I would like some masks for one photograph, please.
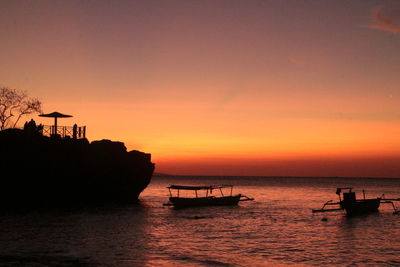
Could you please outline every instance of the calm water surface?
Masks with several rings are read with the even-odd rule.
[[[0,230],[0,266],[280,266],[294,265],[301,266],[341,265],[350,266],[400,266],[400,216],[392,214],[392,206],[382,206],[379,213],[347,219],[342,212],[312,214],[311,209],[320,208],[325,201],[332,199],[336,201],[335,187],[352,186],[360,190],[365,189],[368,197],[378,197],[384,193],[386,197],[400,197],[400,179],[308,178],[200,177],[156,177],[141,196],[142,204],[134,206],[114,206],[66,211],[33,212],[1,215]],[[168,191],[165,187],[171,184],[197,185],[202,184],[228,184],[235,184],[234,192],[254,197],[255,201],[242,202],[238,207],[208,207],[178,210],[163,206],[168,197]]]

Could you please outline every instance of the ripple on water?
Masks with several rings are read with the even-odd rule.
[[[66,266],[70,265],[81,266],[257,266],[285,266],[289,265],[304,266],[338,265],[355,266],[393,266],[400,265],[400,217],[392,215],[390,211],[384,210],[380,213],[357,218],[346,218],[340,213],[332,213],[320,215],[312,214],[311,209],[320,206],[324,201],[335,198],[336,181],[329,184],[320,180],[286,180],[280,184],[280,180],[266,181],[258,179],[249,183],[249,179],[242,181],[237,178],[223,183],[237,183],[237,191],[255,198],[257,200],[242,203],[237,207],[208,207],[195,209],[177,210],[161,206],[167,199],[165,186],[171,183],[181,183],[183,181],[155,180],[143,194],[142,205],[131,207],[106,207],[101,209],[66,212],[57,212],[3,215],[0,221],[0,265],[11,266]],[[392,180],[369,185],[370,180],[351,180],[346,180],[347,186],[362,185],[368,189],[369,195],[400,192],[400,183]],[[220,178],[215,181],[208,177],[210,184],[221,182]],[[190,185],[197,181],[185,181]],[[321,221],[322,217],[326,217],[327,221]]]

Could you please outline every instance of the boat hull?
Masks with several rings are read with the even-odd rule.
[[[190,198],[174,197],[170,197],[169,200],[175,208],[197,207],[208,206],[216,206],[233,205],[237,205],[240,200],[241,195],[235,195],[235,196],[213,197],[206,197]]]
[[[377,199],[372,199],[358,200],[351,202],[342,201],[340,204],[342,208],[346,211],[347,216],[359,215],[373,212],[377,212],[380,205],[380,198],[375,198]]]

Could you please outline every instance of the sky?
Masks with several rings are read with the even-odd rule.
[[[59,120],[59,125],[86,125],[89,140],[109,139],[124,142],[128,149],[151,153],[157,172],[173,174],[293,176],[345,176],[400,177],[400,2],[396,0],[313,1],[221,0],[110,1],[0,0],[0,85],[27,91],[28,95],[41,99],[44,113],[56,111],[75,116]],[[52,120],[35,116],[37,122],[51,124]]]

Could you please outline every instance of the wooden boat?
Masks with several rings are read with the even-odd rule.
[[[343,192],[343,200],[341,200],[340,195],[341,189],[344,189],[339,187],[336,193],[339,195],[340,203],[340,207],[345,210],[347,215],[350,216],[368,213],[373,212],[377,212],[380,205],[381,198],[367,199],[365,197],[365,193],[364,189],[363,192],[364,198],[362,199],[357,200],[355,192],[352,191],[352,188],[344,188],[350,190],[347,192]]]
[[[395,215],[398,212],[393,201],[399,201],[400,199],[387,199],[383,197],[380,197],[368,199],[365,198],[365,192],[363,189],[363,199],[356,199],[356,193],[351,190],[353,189],[349,187],[347,188],[337,188],[336,193],[339,198],[339,202],[333,202],[331,200],[325,203],[321,209],[314,209],[313,212],[320,212],[333,211],[344,210],[348,216],[360,215],[375,212],[377,212],[379,208],[381,203],[391,203],[393,207]],[[332,208],[325,208],[328,206],[336,206]],[[341,190],[348,190],[344,192]]]
[[[255,200],[241,194],[232,195],[233,187],[232,185],[225,185],[203,186],[190,186],[176,185],[172,185],[167,187],[170,195],[168,203],[164,204],[168,206],[170,205],[176,208],[196,207],[207,206],[235,205],[238,205],[239,201],[244,201]],[[194,196],[192,197],[183,196],[180,194],[182,190],[190,191],[194,192]],[[213,196],[213,191],[217,190],[219,192],[219,196]],[[224,194],[224,188],[228,188],[229,192]]]

